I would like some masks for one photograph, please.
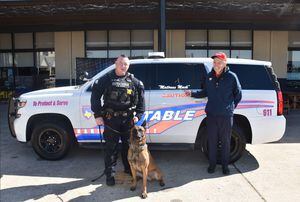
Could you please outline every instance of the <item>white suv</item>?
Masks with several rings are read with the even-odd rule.
[[[207,74],[212,68],[212,58],[162,58],[160,59],[147,59],[131,60],[129,71],[144,82],[145,90],[146,111],[143,118],[147,121],[147,140],[150,148],[167,150],[176,149],[200,149],[207,154],[206,117],[204,110],[207,100],[206,98],[197,99],[185,96],[184,89],[198,90],[202,88]],[[9,109],[9,123],[12,135],[22,142],[31,141],[34,149],[42,158],[53,160],[60,159],[66,155],[71,145],[77,142],[81,145],[88,143],[101,143],[103,129],[99,129],[96,125],[90,107],[91,86],[95,80],[113,70],[114,64],[96,75],[90,80],[80,86],[63,87],[41,90],[23,94],[18,98],[10,102]],[[283,100],[279,85],[270,62],[241,59],[228,59],[228,65],[231,71],[236,73],[242,86],[242,99],[234,112],[234,123],[231,141],[231,162],[238,160],[244,152],[246,143],[256,144],[277,141],[283,136],[286,125],[286,121],[283,115]]]

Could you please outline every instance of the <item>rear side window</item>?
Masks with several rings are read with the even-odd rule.
[[[129,70],[130,73],[134,74],[135,77],[143,82],[146,90],[166,90],[187,89],[199,89],[203,88],[204,81],[207,73],[203,64],[175,63],[164,63],[162,64],[131,64]]]
[[[203,88],[204,80],[205,82],[206,72],[205,68],[203,64],[175,63],[166,63],[162,64],[157,64],[155,71],[151,71],[151,88],[156,90],[160,90],[193,89],[199,89]]]
[[[253,90],[251,89],[260,90],[272,90],[276,89],[265,66],[261,65],[250,65],[232,64],[228,64],[230,70],[236,74],[241,84],[242,88],[243,89],[248,90],[246,89]]]

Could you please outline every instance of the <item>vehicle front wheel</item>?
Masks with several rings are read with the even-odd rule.
[[[71,135],[72,134],[68,133],[68,129],[64,126],[52,123],[42,123],[38,125],[33,129],[33,131],[31,141],[34,151],[42,158],[48,160],[58,160],[63,158],[68,152],[70,148],[71,144]]]
[[[246,146],[246,141],[245,136],[241,129],[238,126],[234,125],[232,129],[231,137],[230,150],[230,163],[233,163],[237,161],[242,156]],[[206,133],[206,126],[205,126],[201,128],[199,132],[200,138],[200,147],[202,152],[208,157],[208,137]],[[221,145],[219,142],[218,148],[217,163],[220,164],[221,162]]]

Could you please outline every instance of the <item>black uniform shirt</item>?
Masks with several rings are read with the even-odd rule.
[[[111,86],[112,82],[112,80],[120,78],[124,78],[130,76],[134,86],[136,90],[137,96],[136,108],[133,110],[136,112],[136,116],[140,119],[142,116],[145,110],[144,91],[144,86],[142,82],[137,79],[132,75],[128,75],[129,73],[128,74],[127,72],[125,76],[118,76],[116,75],[114,69],[113,71],[108,73],[102,77],[95,81],[92,87],[91,102],[91,109],[94,113],[95,118],[104,116],[104,112],[107,107],[106,104],[101,102],[101,99],[106,90]],[[117,111],[120,110],[116,105],[113,110]]]

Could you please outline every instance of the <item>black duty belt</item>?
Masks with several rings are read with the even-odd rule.
[[[111,116],[116,117],[121,116],[126,117],[132,114],[134,112],[130,111],[109,111],[109,109],[106,113],[106,116]]]
[[[112,112],[112,115],[115,116],[121,116],[125,117],[129,115],[129,112],[125,111],[115,111],[117,112]]]

